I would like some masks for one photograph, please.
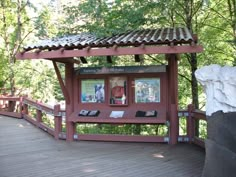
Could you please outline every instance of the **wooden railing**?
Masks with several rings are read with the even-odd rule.
[[[0,114],[3,115],[19,118],[22,118],[21,110],[22,106],[22,98],[20,97],[8,97],[0,96],[0,112],[1,112]]]
[[[204,148],[205,147],[204,138],[200,136],[200,131],[199,133],[200,125],[199,121],[203,121],[206,122],[206,116],[205,112],[200,110],[194,109],[194,107],[193,105],[189,105],[187,110],[183,110],[179,111],[178,116],[181,117],[185,117],[186,119],[186,135],[182,136],[179,136],[179,142],[187,142],[196,144]],[[207,130],[204,131],[207,132]]]
[[[3,115],[19,118],[23,118],[52,135],[57,139],[66,139],[66,135],[63,131],[63,117],[65,117],[65,110],[62,110],[59,105],[50,106],[31,99],[26,97],[0,97],[0,114]],[[202,147],[205,146],[203,138],[199,136],[199,120],[206,121],[206,117],[205,112],[199,110],[195,110],[193,106],[189,105],[187,110],[180,110],[177,116],[186,118],[186,134],[178,137],[179,142],[187,142],[196,144]],[[44,115],[51,117],[52,122],[51,126],[44,122]]]
[[[198,121],[204,120],[202,121],[206,121],[206,113],[203,111],[197,110],[193,110],[191,114],[192,123],[190,131],[192,132],[191,134],[193,139],[192,140],[193,143],[198,145],[202,147],[205,147],[204,139],[200,137],[199,129],[200,125],[200,122]]]
[[[30,122],[37,127],[42,129],[47,132],[53,136],[57,139],[62,138],[60,139],[65,139],[65,135],[62,131],[62,119],[65,115],[65,110],[61,109],[59,104],[52,107],[48,105],[39,102],[25,97],[0,97],[0,114],[17,118],[23,118]],[[52,122],[52,123],[51,127],[48,123],[44,122],[44,116],[50,117]]]

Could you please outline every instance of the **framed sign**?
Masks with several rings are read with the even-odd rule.
[[[152,102],[156,103],[160,102],[160,78],[136,78],[135,81],[135,103],[150,103]]]
[[[124,66],[106,67],[82,67],[76,71],[76,74],[122,74],[127,73],[125,74],[132,73],[155,73],[166,72],[166,66],[164,65],[155,65],[151,66]]]
[[[81,102],[84,103],[103,103],[105,100],[104,80],[105,79],[83,79],[85,80],[81,80]]]
[[[125,77],[110,77],[109,80],[109,84],[110,100],[110,104],[113,105],[126,105],[127,103],[127,78]]]

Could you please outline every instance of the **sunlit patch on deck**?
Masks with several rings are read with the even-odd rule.
[[[158,158],[165,158],[164,155],[161,154],[161,153],[160,153],[153,154],[153,157]]]

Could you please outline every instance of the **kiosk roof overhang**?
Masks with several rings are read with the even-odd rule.
[[[100,56],[109,56],[128,55],[151,54],[168,54],[191,53],[198,53],[203,51],[203,47],[197,44],[196,36],[192,35],[186,27],[182,28],[171,28],[149,29],[132,31],[125,33],[120,34],[109,37],[101,38],[97,38],[93,35],[86,33],[55,38],[47,40],[43,40],[35,44],[26,46],[23,51],[17,54],[17,59],[43,59],[41,58],[49,59],[70,58],[77,57]]]

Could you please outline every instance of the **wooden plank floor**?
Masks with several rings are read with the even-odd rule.
[[[92,142],[80,141],[82,142],[73,142],[69,143],[62,140],[56,140],[45,132],[35,127],[26,121],[2,116],[0,116],[0,177],[88,177],[173,177],[200,177],[203,168],[205,155],[203,150],[197,146],[185,144],[180,144],[172,146],[166,144],[150,143],[136,143]]]

